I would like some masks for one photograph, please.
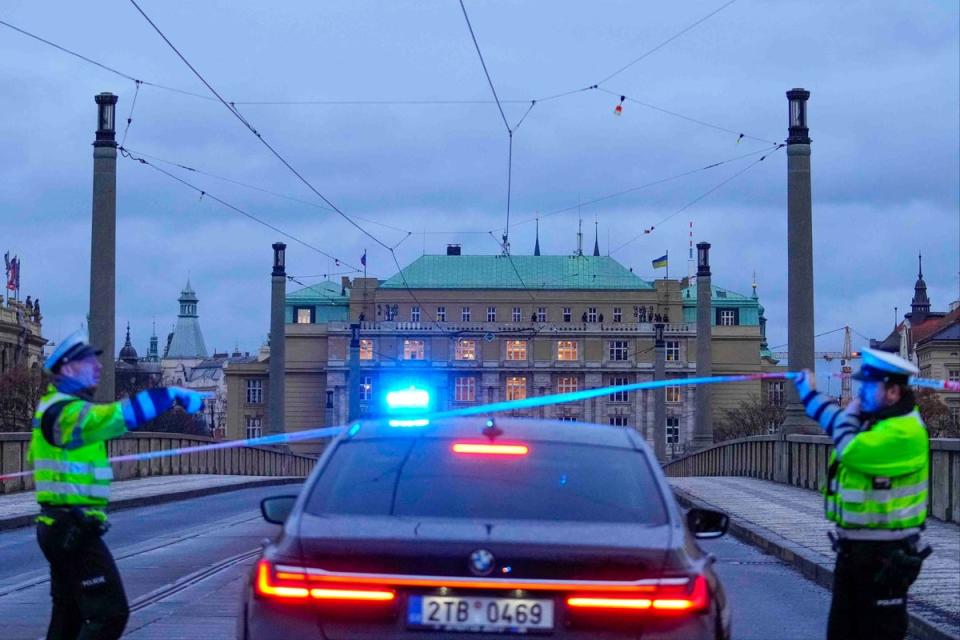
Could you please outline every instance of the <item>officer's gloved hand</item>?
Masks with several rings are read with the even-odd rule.
[[[168,391],[171,395],[174,402],[183,408],[189,414],[194,414],[202,410],[204,405],[204,400],[210,397],[210,394],[193,391],[182,387],[169,387]]]
[[[816,391],[816,382],[814,373],[808,369],[805,369],[799,373],[792,379],[795,385],[799,396],[801,400],[811,393]]]

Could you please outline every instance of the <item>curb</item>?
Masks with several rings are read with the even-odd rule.
[[[785,538],[761,526],[730,516],[728,531],[739,539],[782,561],[796,569],[806,578],[831,591],[833,586],[833,567],[831,563],[823,561],[820,555]],[[952,635],[917,613],[908,609],[909,620],[907,633],[921,640],[957,640],[960,636]],[[687,508],[695,507],[712,509],[726,512],[722,507],[709,503],[694,496],[679,488],[671,487],[679,504]],[[912,606],[917,606],[915,600]]]
[[[237,490],[267,486],[302,483],[306,478],[292,477],[279,477],[275,478],[260,479],[232,484],[214,486],[149,495],[125,498],[115,501],[111,501],[108,506],[108,512],[112,512],[132,508],[190,499]],[[34,523],[37,513],[31,513],[0,519],[0,531],[4,531],[29,526]]]

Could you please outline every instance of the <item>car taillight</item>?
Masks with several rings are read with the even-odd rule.
[[[638,597],[632,597],[628,594],[622,594],[579,596],[575,595],[567,598],[567,606],[573,610],[593,610],[599,612],[605,610],[627,610],[632,611],[643,610],[696,612],[706,610],[709,606],[709,594],[705,576],[697,575],[692,584],[676,585],[658,585],[654,592]]]
[[[341,601],[358,603],[369,602],[393,602],[397,596],[393,590],[381,589],[332,588],[328,586],[323,587],[311,585],[311,576],[304,570],[285,566],[281,569],[274,568],[268,560],[262,558],[257,565],[255,584],[256,592],[259,596],[290,601]]]
[[[495,455],[522,456],[529,454],[529,446],[522,444],[495,444],[471,442],[457,442],[452,445],[453,452],[461,454]]]

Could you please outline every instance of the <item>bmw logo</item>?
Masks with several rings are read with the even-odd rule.
[[[495,565],[495,559],[493,555],[489,550],[483,549],[479,549],[471,553],[469,560],[470,569],[473,574],[479,576],[488,576],[493,572]]]

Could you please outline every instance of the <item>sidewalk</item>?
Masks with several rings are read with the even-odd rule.
[[[752,478],[730,477],[678,477],[668,479],[681,503],[687,506],[703,506],[724,511],[731,517],[730,529],[733,534],[794,565],[807,577],[828,588],[832,588],[832,575],[835,557],[826,533],[833,527],[824,519],[822,498],[818,492]],[[934,553],[925,561],[921,575],[910,591],[911,632],[921,638],[960,638],[960,526],[928,518],[923,540],[934,548]]]
[[[158,476],[112,482],[109,511],[179,500],[252,487],[303,482],[303,477],[195,474],[185,475]],[[0,495],[0,531],[30,525],[39,511],[33,490]]]

